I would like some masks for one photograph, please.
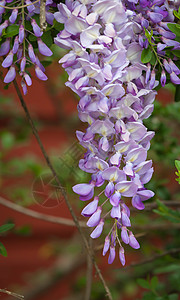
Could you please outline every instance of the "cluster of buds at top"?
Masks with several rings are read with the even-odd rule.
[[[180,70],[173,61],[177,61],[178,59],[175,55],[171,54],[172,58],[166,59],[166,49],[171,46],[171,50],[180,50],[180,44],[176,39],[176,34],[169,29],[168,24],[173,23],[175,18],[173,12],[176,9],[180,6],[180,0],[173,1],[159,0],[126,0],[122,2],[124,2],[127,8],[133,12],[133,19],[137,26],[137,30],[138,34],[136,38],[139,42],[139,46],[143,49],[149,49],[153,54],[151,62],[154,66],[152,72],[150,62],[148,65],[148,69],[146,82],[151,76],[152,81],[156,80],[155,79],[155,68],[158,63],[161,70],[160,82],[163,87],[166,83],[166,75],[170,76],[170,80],[175,84],[180,84],[180,78],[177,76],[180,74]]]
[[[138,242],[130,229],[131,224],[128,204],[130,199],[134,207],[140,210],[144,210],[144,202],[155,195],[152,191],[146,189],[144,185],[150,180],[153,172],[152,161],[147,159],[147,151],[150,146],[150,141],[154,135],[153,131],[148,131],[143,124],[143,120],[149,117],[153,110],[153,103],[156,93],[153,89],[160,83],[156,80],[147,77],[148,67],[141,63],[141,54],[142,50],[137,39],[139,32],[139,25],[134,19],[134,12],[120,0],[91,0],[71,1],[67,0],[65,4],[58,4],[59,11],[54,14],[56,21],[64,24],[64,28],[55,39],[55,44],[71,50],[59,61],[66,70],[69,76],[66,85],[72,89],[80,98],[78,109],[80,121],[88,123],[86,132],[77,131],[77,137],[81,145],[87,150],[83,158],[79,162],[79,167],[84,171],[91,174],[91,179],[89,183],[81,183],[74,186],[73,191],[79,195],[82,201],[90,201],[81,212],[83,216],[88,217],[87,226],[95,227],[91,234],[92,239],[101,236],[107,217],[113,221],[105,240],[103,256],[109,251],[108,263],[112,263],[115,257],[116,245],[119,244],[119,256],[121,263],[125,264],[124,250],[122,242],[136,249],[140,247]]]
[[[22,78],[21,83],[24,95],[27,93],[27,86],[29,86],[33,83],[27,71],[27,69],[30,65],[34,65],[36,74],[39,79],[43,80],[47,80],[47,77],[44,72],[45,70],[39,59],[34,50],[34,45],[38,48],[39,52],[43,55],[47,56],[51,56],[52,52],[45,43],[41,39],[43,33],[40,27],[37,23],[37,16],[40,12],[40,1],[35,1],[34,3],[29,0],[24,1],[24,0],[15,2],[16,6],[14,8],[14,1],[8,0],[2,0],[0,3],[0,36],[1,38],[0,55],[3,58],[2,65],[3,68],[8,68],[8,71],[5,76],[4,81],[6,83],[10,83],[15,79],[17,70]],[[49,12],[49,8],[53,2],[52,0],[46,0],[46,19],[49,24],[53,25],[53,21],[54,17],[53,13]],[[32,42],[30,42],[29,37],[31,37]]]

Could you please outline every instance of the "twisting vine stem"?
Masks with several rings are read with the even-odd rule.
[[[40,0],[40,24],[41,30],[46,30],[47,26],[46,19],[46,10],[45,12],[46,6],[46,0]]]
[[[45,159],[47,164],[51,171],[57,183],[66,203],[73,219],[76,226],[81,236],[84,245],[87,252],[93,263],[97,273],[103,285],[109,300],[113,300],[111,293],[98,266],[95,260],[90,248],[87,240],[84,234],[77,218],[67,196],[67,194],[65,190],[62,186],[57,174],[50,160],[42,143],[37,130],[32,119],[26,104],[23,97],[16,80],[14,80],[13,83],[18,96],[24,111],[32,129],[32,131],[38,143],[42,153]]]
[[[35,1],[30,4],[28,4],[24,5],[24,4],[20,6],[11,7],[7,6],[0,5],[0,7],[11,10],[17,9],[21,9],[29,6],[35,4],[39,2],[39,0],[37,0]]]

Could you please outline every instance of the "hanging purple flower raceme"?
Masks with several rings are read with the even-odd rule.
[[[148,67],[140,62],[142,49],[137,40],[137,24],[134,20],[134,13],[125,7],[124,3],[120,0],[88,0],[86,1],[67,1],[58,5],[59,12],[54,15],[57,21],[64,24],[64,28],[55,39],[56,44],[70,51],[59,61],[66,70],[69,76],[67,85],[81,97],[78,105],[79,119],[88,124],[86,132],[77,131],[77,137],[80,143],[86,150],[84,158],[79,161],[79,167],[84,171],[91,174],[91,182],[78,184],[73,187],[73,191],[80,196],[80,200],[89,202],[82,211],[83,216],[88,217],[87,226],[95,228],[91,234],[91,238],[98,238],[101,234],[108,218],[112,219],[112,225],[104,243],[103,256],[109,251],[108,263],[112,263],[115,257],[117,243],[119,246],[119,256],[121,263],[125,264],[124,248],[122,242],[136,249],[140,247],[138,242],[130,229],[130,213],[128,202],[130,197],[134,207],[140,210],[144,209],[144,202],[155,195],[152,191],[146,189],[144,185],[150,180],[153,172],[152,161],[147,159],[147,151],[150,146],[150,142],[155,132],[148,132],[142,121],[149,117],[153,110],[153,103],[156,93],[153,89],[159,84],[152,72],[147,79]]]
[[[152,61],[154,65],[158,64],[162,71],[160,80],[163,87],[166,83],[166,72],[169,73],[170,79],[172,83],[176,84],[180,84],[180,79],[178,76],[180,73],[179,69],[174,62],[172,67],[172,60],[168,61],[166,59],[166,48],[171,46],[171,50],[180,50],[180,45],[179,41],[175,40],[176,34],[171,31],[168,26],[172,24],[175,18],[173,12],[174,10],[178,10],[179,6],[179,0],[175,1],[157,0],[123,0],[124,5],[134,13],[133,20],[136,25],[136,30],[138,34],[136,38],[136,41],[143,50],[148,48],[151,53],[151,56],[149,56],[149,61]],[[173,54],[173,59],[174,61],[178,60],[177,56]],[[154,66],[152,73],[154,72]]]
[[[42,40],[43,31],[42,31],[34,18],[40,13],[40,2],[34,4],[30,0],[24,1],[24,5],[28,5],[22,9],[18,9],[18,1],[14,10],[0,7],[0,18],[1,16],[0,34],[2,37],[2,41],[0,47],[0,55],[3,58],[2,65],[3,68],[9,68],[9,69],[5,76],[4,81],[6,83],[12,82],[15,78],[18,71],[22,79],[21,84],[24,94],[28,93],[27,92],[27,86],[31,86],[32,81],[27,73],[27,69],[32,63],[35,68],[35,73],[38,78],[42,80],[47,80],[47,77],[44,73],[45,69],[39,61],[38,56],[37,58],[38,51],[34,49],[35,42],[40,54],[47,56],[51,56],[52,52],[46,44]],[[46,2],[46,19],[49,24],[53,26],[54,15],[49,10],[50,6],[55,4],[50,0]],[[9,31],[11,34],[11,26],[16,26],[12,30],[18,29],[17,35],[11,35],[6,38],[6,30],[9,26]],[[13,1],[4,1],[6,0],[0,2],[3,6],[7,6]],[[29,31],[29,25],[27,29],[25,25],[28,21],[33,30]],[[32,42],[28,39],[30,35]],[[20,0],[19,3],[22,4]]]

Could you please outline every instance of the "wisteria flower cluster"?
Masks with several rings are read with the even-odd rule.
[[[105,221],[109,217],[112,221],[112,225],[105,239],[103,256],[109,251],[108,264],[115,260],[116,244],[119,244],[119,256],[121,263],[125,264],[124,248],[122,242],[129,245],[137,250],[140,246],[131,230],[130,211],[127,200],[131,198],[132,205],[139,210],[144,210],[144,201],[154,196],[153,192],[146,189],[144,185],[151,179],[153,171],[152,161],[147,159],[147,154],[154,132],[148,131],[143,124],[143,120],[149,117],[153,110],[153,103],[156,93],[153,89],[159,84],[155,77],[155,67],[164,48],[171,43],[175,49],[179,49],[179,43],[173,43],[173,36],[167,26],[168,20],[173,21],[172,11],[165,1],[133,0],[122,1],[118,0],[84,0],[76,1],[66,0],[66,4],[58,4],[58,10],[54,16],[57,21],[64,24],[64,28],[55,39],[55,43],[59,46],[71,50],[59,61],[65,69],[69,76],[66,85],[72,89],[80,98],[78,109],[80,121],[88,123],[86,132],[77,131],[77,137],[80,143],[86,150],[84,158],[79,160],[79,167],[84,171],[91,174],[91,182],[78,184],[73,187],[73,191],[80,196],[80,200],[89,202],[82,211],[83,216],[88,217],[87,226],[94,228],[91,234],[91,238],[98,238],[102,233]],[[152,26],[153,34],[162,35],[162,43],[158,44],[158,54],[153,71],[148,65],[141,63],[142,50],[147,48],[153,38],[151,33],[151,41],[146,36]],[[171,81],[179,74],[172,61],[164,62],[164,67],[171,75]],[[162,86],[165,84],[165,72],[163,68],[161,79]]]
[[[38,56],[34,50],[34,44],[36,44],[40,54],[47,56],[51,56],[52,52],[43,41],[42,38],[43,32],[37,22],[39,18],[40,8],[40,1],[33,4],[30,0],[16,1],[15,3],[11,0],[2,0],[0,3],[0,36],[1,38],[0,55],[3,59],[2,64],[2,68],[8,68],[8,71],[5,76],[4,81],[6,83],[10,83],[15,79],[17,72],[19,73],[22,78],[21,83],[24,95],[27,93],[27,86],[32,86],[32,81],[27,69],[29,65],[34,65],[36,76],[42,80],[47,80],[47,76],[45,74],[45,68],[40,62]],[[46,19],[49,24],[53,26],[54,15],[49,10],[54,1],[48,0],[46,2]],[[29,38],[33,41],[31,43]]]
[[[178,76],[180,73],[179,69],[169,56],[166,55],[166,51],[169,51],[167,47],[170,47],[171,51],[176,50],[180,50],[180,45],[179,41],[175,40],[176,34],[171,31],[168,26],[169,26],[173,23],[175,18],[173,12],[176,7],[180,6],[180,1],[152,0],[154,1],[146,0],[126,0],[125,2],[128,8],[134,12],[134,16],[133,20],[138,24],[139,28],[139,33],[136,39],[139,40],[139,44],[144,51],[145,58],[143,62],[148,62],[148,67],[149,71],[147,74],[147,82],[150,76],[155,77],[155,70],[151,71],[151,66],[152,64],[161,69],[161,75],[160,80],[163,87],[166,83],[166,73],[170,76],[170,80],[175,84],[180,84],[180,80]],[[177,57],[172,53],[172,57],[176,62]],[[169,57],[167,62],[167,57]],[[159,64],[159,66],[155,65]]]

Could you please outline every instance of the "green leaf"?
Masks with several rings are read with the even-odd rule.
[[[159,200],[157,199],[156,201],[160,210],[165,213],[168,213],[169,212],[169,208],[163,203]]]
[[[175,102],[180,102],[180,85],[177,85],[176,88],[175,97],[174,101],[175,99]]]
[[[8,149],[9,149],[14,145],[15,139],[14,135],[12,133],[8,132],[2,132],[1,137],[1,139],[2,147],[7,150]]]
[[[6,30],[5,36],[8,37],[12,37],[18,34],[19,32],[19,26],[14,24],[11,24],[13,25],[8,26]]]
[[[32,232],[32,230],[30,226],[29,225],[25,225],[20,227],[19,227],[15,229],[15,233],[18,235],[23,236],[30,236]]]
[[[152,57],[150,61],[151,66],[152,65],[155,65],[157,59],[154,53],[152,51]]]
[[[148,289],[152,288],[151,287],[148,281],[144,279],[139,278],[138,280],[137,278],[137,283],[143,288]]]
[[[168,300],[178,300],[178,294],[172,294],[168,296]]]
[[[173,50],[172,52],[175,56],[180,57],[180,50]]]
[[[143,296],[142,300],[161,300],[163,299],[158,299],[156,295],[155,295],[151,292],[147,292],[149,293],[145,293]]]
[[[7,257],[7,251],[3,244],[0,242],[0,254],[5,257]]]
[[[173,12],[175,17],[178,17],[176,18],[180,19],[180,14],[176,11],[174,10]]]
[[[148,49],[145,49],[142,51],[141,58],[142,63],[147,63],[151,61],[152,56],[152,52],[150,48],[146,48]]]
[[[0,227],[0,233],[3,233],[12,229],[13,227],[14,229],[15,224],[5,224],[1,226]]]
[[[150,43],[151,43],[151,38],[153,34],[153,32],[151,29],[151,34],[144,26],[145,34],[145,35]]]
[[[180,171],[180,161],[179,160],[175,160],[175,165],[178,171]]]
[[[51,47],[52,43],[53,45],[53,40],[51,34],[51,33],[52,32],[48,31],[44,33],[41,38],[44,43],[49,47]]]
[[[180,36],[180,25],[179,24],[169,23],[167,25],[170,30],[174,33],[177,35],[175,36]]]
[[[34,35],[30,34],[28,38],[29,38],[29,41],[33,42],[37,40],[37,37]]]
[[[53,24],[54,27],[58,32],[63,30],[64,26],[64,25],[58,22],[54,19]]]
[[[171,262],[171,264],[160,267],[155,270],[155,274],[171,273],[172,272],[180,271],[180,265],[178,264],[172,264]]]
[[[152,289],[155,290],[157,288],[158,282],[158,278],[159,277],[155,276],[153,277],[152,278],[150,284]]]

